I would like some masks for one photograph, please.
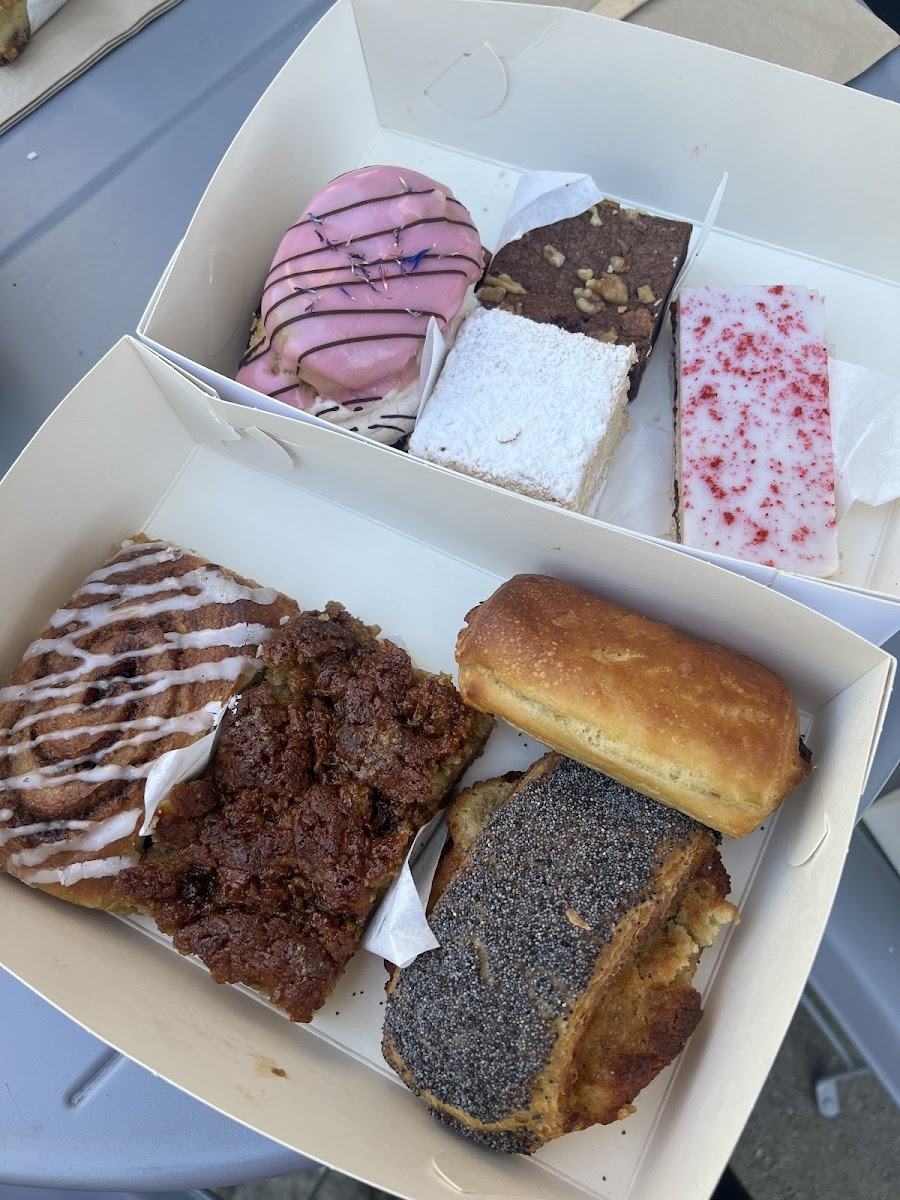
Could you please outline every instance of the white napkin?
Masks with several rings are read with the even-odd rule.
[[[138,834],[143,837],[151,833],[155,822],[156,811],[176,785],[194,778],[202,772],[209,763],[218,740],[218,733],[225,706],[214,700],[205,707],[209,715],[210,731],[189,745],[165,752],[154,761],[146,778],[144,792],[144,819]]]
[[[837,471],[836,492],[838,519],[857,501],[875,507],[888,503],[900,497],[900,380],[863,367],[838,360],[829,359],[829,374],[831,397],[832,438]]]
[[[589,175],[547,171],[528,172],[520,178],[495,248],[495,252],[534,229],[579,215],[604,198],[603,194]]]
[[[26,6],[32,35],[44,24],[65,4],[68,0],[28,0]]]
[[[370,921],[361,943],[363,948],[403,968],[407,966],[420,954],[438,947],[438,942],[426,920],[425,907],[447,834],[443,810],[417,833],[400,874],[391,886]]]

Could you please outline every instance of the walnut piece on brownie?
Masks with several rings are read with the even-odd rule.
[[[575,334],[502,311],[480,308],[466,320],[410,440],[410,454],[529,496],[580,512],[588,511],[607,472],[624,430],[629,368],[635,360],[635,350]]]
[[[198,956],[218,982],[244,983],[260,992],[298,1021],[309,1021],[328,996],[358,944],[369,915],[400,870],[415,832],[435,814],[463,771],[481,751],[494,720],[466,707],[449,677],[416,670],[407,653],[349,615],[339,604],[328,604],[324,612],[305,612],[287,623],[260,649],[266,670],[262,682],[245,690],[224,720],[216,755],[200,777],[176,787],[159,811],[150,846],[139,865],[120,874],[120,889],[136,910],[151,916],[182,953]]]
[[[686,258],[692,225],[622,208],[612,200],[604,200],[582,214],[531,231],[503,247],[493,258],[479,294],[482,303],[606,342],[635,346],[636,358],[631,370],[630,397],[636,396],[646,362],[663,321],[668,296]],[[515,286],[503,286],[506,279]]]

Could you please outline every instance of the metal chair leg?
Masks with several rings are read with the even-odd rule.
[[[820,1115],[830,1119],[839,1116],[841,1109],[838,1085],[849,1080],[871,1074],[870,1068],[849,1048],[841,1035],[836,1031],[830,1018],[810,991],[806,989],[801,998],[801,1005],[823,1034],[843,1063],[842,1068],[819,1077],[813,1081],[815,1098]]]

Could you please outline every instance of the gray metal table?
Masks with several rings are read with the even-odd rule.
[[[251,10],[234,0],[185,0],[0,138],[0,470],[6,468],[41,422],[85,372],[121,335],[132,331],[225,147],[260,94],[315,19],[328,7],[328,0],[256,0]],[[284,1173],[305,1161],[196,1103],[131,1063],[125,1063],[73,1106],[71,1097],[104,1062],[106,1048],[0,971],[0,1007],[7,1018],[0,1033],[0,1051],[7,1087],[0,1090],[0,1182],[113,1188],[206,1186]],[[854,851],[814,973],[814,983],[854,1032],[854,1000],[866,995],[865,1018],[872,1032],[893,1020],[895,1045],[900,1037],[883,989],[898,982],[884,970],[884,947],[900,945],[900,878],[880,870],[875,889],[868,847]],[[896,52],[857,81],[865,89],[900,100],[900,53]],[[895,711],[872,787],[881,787],[900,752],[900,711]],[[868,943],[855,934],[864,914]],[[900,1062],[891,1080],[900,1092]]]
[[[252,7],[229,0],[184,0],[0,138],[0,471],[5,470],[43,420],[79,379],[122,335],[132,332],[216,165],[250,109],[309,27],[329,6],[329,0],[256,0]],[[222,1116],[126,1060],[80,1095],[109,1057],[109,1049],[0,970],[0,1064],[0,1183],[115,1189],[213,1186],[284,1174],[304,1167],[308,1161]]]

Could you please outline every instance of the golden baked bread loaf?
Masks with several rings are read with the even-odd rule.
[[[540,741],[732,837],[750,833],[797,786],[810,770],[808,752],[801,742],[797,706],[783,681],[758,663],[734,651],[648,619],[579,588],[542,575],[518,575],[469,613],[456,645],[460,690],[468,705],[499,716]]]
[[[392,976],[386,1001],[383,1049],[386,1060],[441,1120],[494,1150],[529,1153],[560,1135],[627,1116],[637,1095],[682,1049],[701,1017],[700,997],[691,982],[701,950],[713,942],[721,926],[737,918],[714,832],[574,761],[550,753],[517,782],[512,775],[475,785],[456,798],[447,814],[451,838],[433,885],[430,923],[441,946]]]
[[[127,543],[108,563],[91,574],[28,650],[0,695],[0,868],[34,886],[88,907],[122,908],[116,877],[137,860],[144,817],[144,785],[152,764],[168,751],[186,746],[208,733],[227,701],[261,670],[257,647],[298,609],[294,602],[176,546],[139,538]]]

